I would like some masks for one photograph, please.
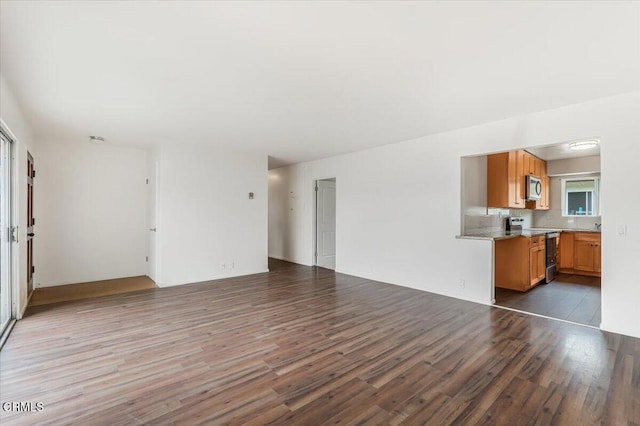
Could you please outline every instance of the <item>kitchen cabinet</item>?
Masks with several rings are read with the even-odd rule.
[[[560,272],[579,275],[600,276],[601,272],[601,234],[597,232],[562,232],[560,240]]]
[[[549,210],[549,180],[546,174],[546,162],[523,150],[516,150],[487,156],[487,206],[498,208],[513,208],[543,210]],[[526,202],[526,186],[525,177],[530,174],[540,178],[542,182],[542,200]]]
[[[525,151],[524,154],[524,162],[525,166],[524,170],[525,170],[524,174],[526,175],[530,175],[539,176],[539,167],[536,162],[537,158],[531,154]]]
[[[546,162],[542,160],[532,156],[533,160],[529,160],[535,163],[534,167],[528,169],[534,171],[533,175],[540,178],[542,188],[540,200],[526,202],[526,208],[534,210],[550,210],[550,181],[546,169]]]
[[[540,204],[539,210],[550,210],[550,178],[546,175],[546,171],[542,178],[542,196]]]
[[[594,272],[598,274],[599,277],[601,273],[601,242],[598,242],[598,243],[594,245]]]
[[[574,241],[575,233],[573,232],[561,232],[560,237],[559,249],[558,253],[559,261],[559,268],[561,272],[568,270],[572,270],[574,263],[574,251],[575,239]]]
[[[542,237],[542,240],[534,243],[534,240],[541,238],[536,236],[535,238],[531,238],[530,247],[530,286],[533,286],[545,278],[546,274],[546,253],[544,237]]]
[[[495,275],[494,279],[496,288],[497,287],[526,292],[541,282],[544,282],[546,271],[546,259],[545,238],[543,234],[542,236],[526,237],[519,237],[495,241],[495,266],[494,264]]]
[[[574,254],[574,269],[580,271],[591,273],[600,273],[601,239],[601,235],[598,233],[576,233],[575,237]]]
[[[525,188],[524,175],[524,151],[513,151],[490,155],[487,158],[487,206],[501,208],[525,208],[524,193]]]

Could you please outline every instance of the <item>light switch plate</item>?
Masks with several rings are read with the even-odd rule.
[[[627,225],[623,224],[619,225],[617,225],[617,234],[622,237],[627,235]]]

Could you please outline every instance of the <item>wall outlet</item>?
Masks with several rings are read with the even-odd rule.
[[[460,279],[458,283],[459,283],[459,288],[461,289],[465,289],[465,286],[466,284],[464,279]]]
[[[232,269],[236,268],[235,267],[235,262],[231,262],[230,267]]]
[[[222,263],[220,267],[222,268],[220,269],[224,269],[222,270],[226,269],[226,266],[228,266],[224,263]]]

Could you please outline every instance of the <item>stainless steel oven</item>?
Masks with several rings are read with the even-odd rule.
[[[546,277],[545,282],[548,283],[552,281],[556,278],[558,272],[557,255],[557,245],[559,236],[559,232],[547,232],[545,236],[546,238]]]

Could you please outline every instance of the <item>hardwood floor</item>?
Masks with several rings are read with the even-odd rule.
[[[33,306],[98,297],[131,292],[146,289],[155,288],[156,286],[152,280],[146,276],[131,277],[91,282],[49,287],[36,288],[28,305]]]
[[[29,308],[27,318],[19,321],[0,355],[1,402],[21,401],[42,402],[45,408],[38,412],[2,412],[2,425],[65,424],[95,425],[168,424],[284,424],[288,425],[349,424],[518,424],[611,425],[640,424],[640,340],[597,330],[336,273],[329,270],[271,261],[272,272],[205,283],[157,289]]]
[[[541,284],[529,291],[524,293],[500,288],[496,288],[495,297],[497,305],[511,308],[596,327],[600,327],[601,319],[601,278],[564,274],[560,274],[557,279],[547,284]]]

